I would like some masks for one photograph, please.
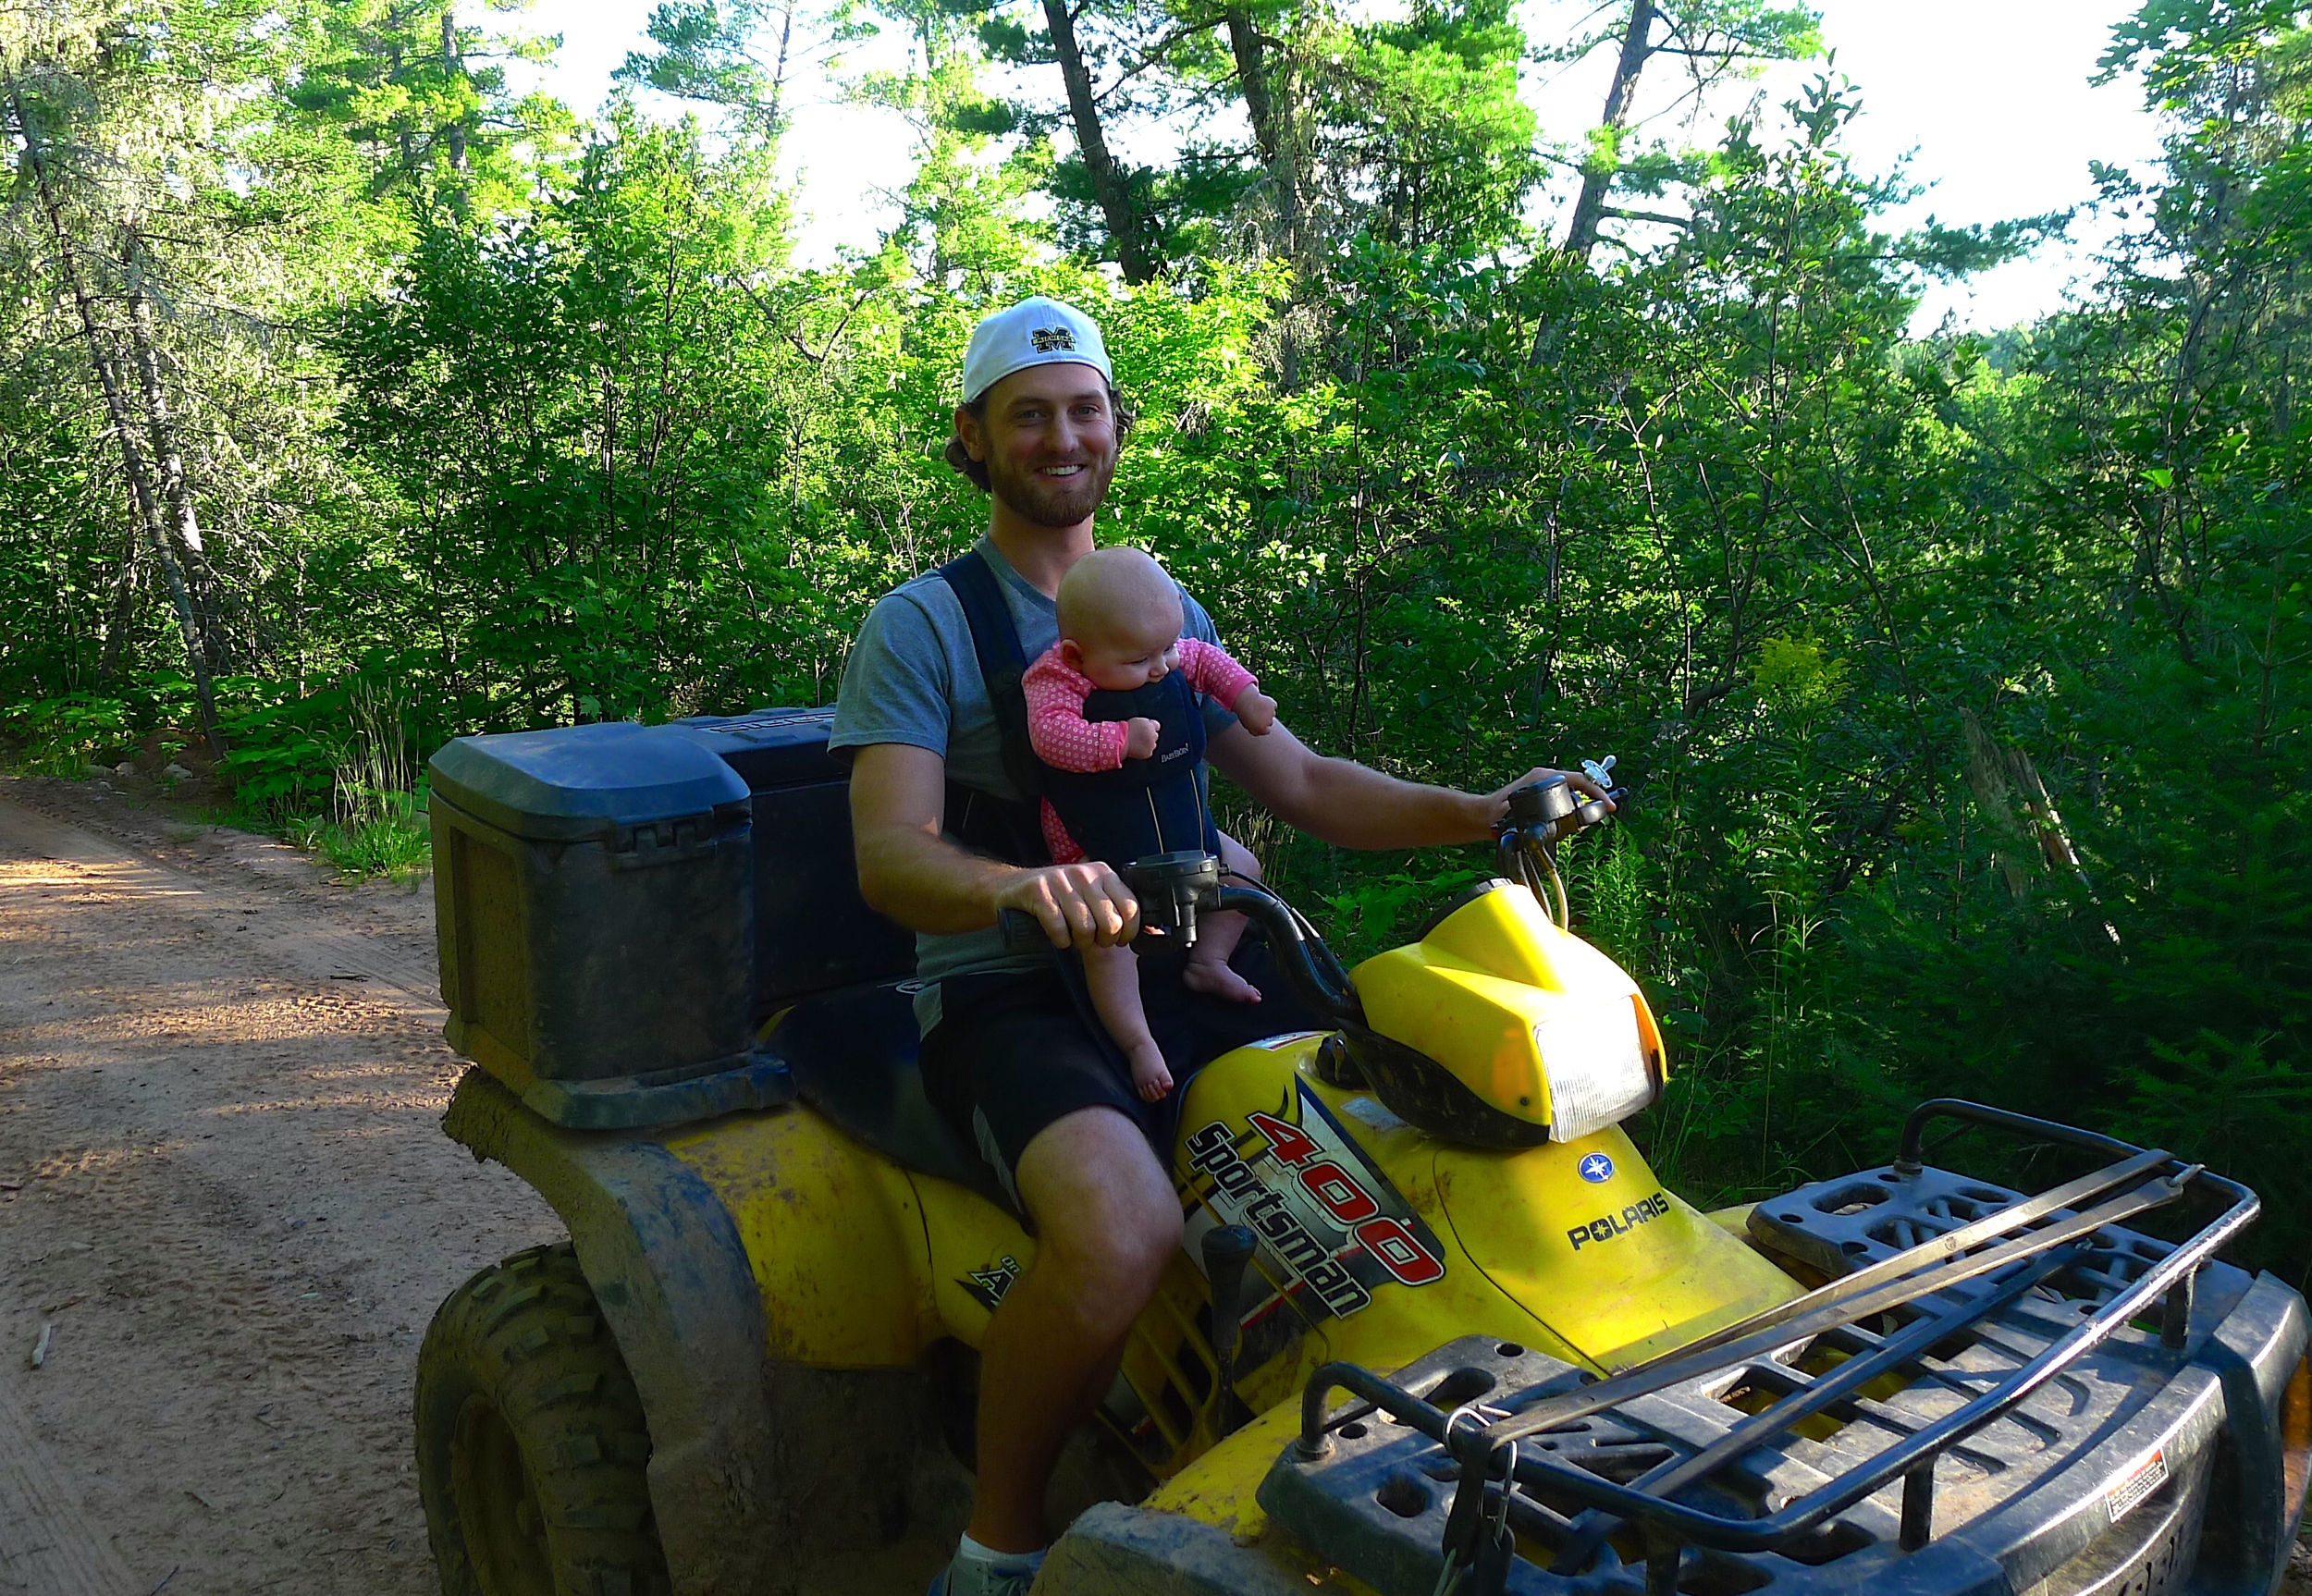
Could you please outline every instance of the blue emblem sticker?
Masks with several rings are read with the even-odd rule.
[[[1615,1165],[1610,1157],[1602,1152],[1593,1152],[1585,1156],[1578,1164],[1578,1172],[1581,1179],[1591,1184],[1603,1184],[1610,1180],[1615,1172]]]

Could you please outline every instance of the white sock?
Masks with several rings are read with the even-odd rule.
[[[1002,1552],[980,1543],[965,1533],[960,1539],[957,1555],[960,1560],[975,1563],[993,1564],[998,1563],[1025,1564],[1030,1566],[1039,1566],[1045,1556],[1044,1551],[1018,1553]]]

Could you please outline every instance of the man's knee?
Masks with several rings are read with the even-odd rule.
[[[1136,1125],[1113,1110],[1085,1110],[1050,1126],[1027,1148],[1017,1170],[1022,1195],[1039,1227],[1038,1257],[1097,1307],[1104,1295],[1136,1314],[1181,1243],[1182,1217],[1176,1193]]]
[[[1039,1242],[1039,1266],[1051,1271],[1051,1288],[1070,1304],[1073,1312],[1087,1327],[1102,1335],[1123,1332],[1151,1299],[1180,1238],[1176,1220],[1167,1234],[1150,1225],[1129,1236],[1108,1234],[1073,1238],[1048,1236]],[[1069,1246],[1068,1239],[1077,1239],[1080,1245]]]

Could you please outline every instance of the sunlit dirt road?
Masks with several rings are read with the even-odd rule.
[[[460,1066],[439,1039],[428,904],[400,888],[345,889],[279,844],[178,824],[90,784],[0,782],[0,1592],[63,1596],[259,1591],[417,1593],[438,1590],[412,1478],[408,1410],[416,1348],[435,1303],[486,1261],[560,1234],[558,1221],[530,1190],[443,1138],[437,1123]]]

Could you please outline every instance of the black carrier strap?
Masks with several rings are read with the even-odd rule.
[[[1039,819],[1040,767],[1029,741],[1022,678],[1027,664],[996,573],[975,548],[938,570],[956,596],[970,632],[974,651],[994,714],[1004,772],[1026,801],[1006,800],[950,780],[947,784],[946,829],[970,846],[1014,864],[1039,865],[1051,862]]]
[[[1184,673],[1176,670],[1131,691],[1094,690],[1084,699],[1083,717],[1088,722],[1118,722],[1145,716],[1159,726],[1154,754],[1110,769],[1082,772],[1050,767],[1043,773],[1044,793],[1073,841],[1088,856],[1119,867],[1149,854],[1215,848],[1201,780],[1207,743],[1198,694]]]

